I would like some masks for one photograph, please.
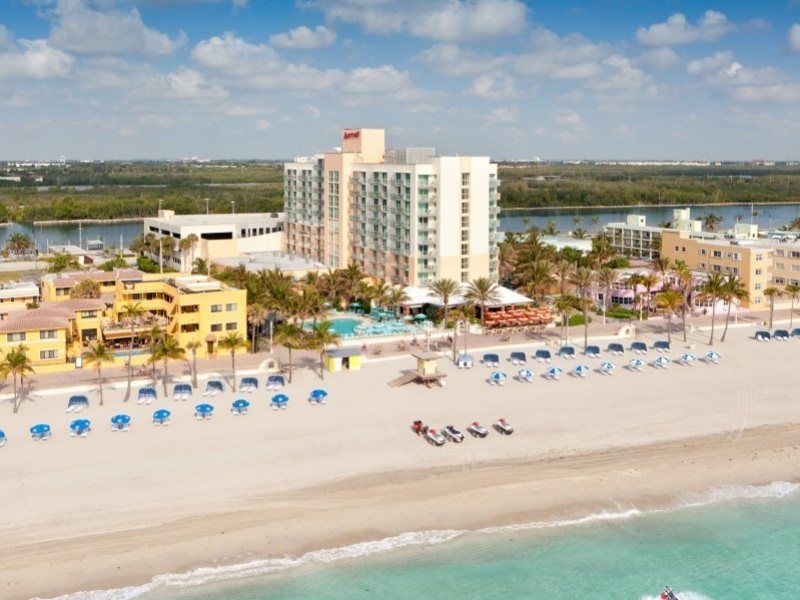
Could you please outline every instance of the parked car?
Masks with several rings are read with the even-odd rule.
[[[467,428],[468,433],[477,438],[484,438],[488,436],[489,432],[486,428],[482,426],[479,422],[475,421],[470,424]]]
[[[513,434],[514,430],[513,426],[511,426],[505,419],[501,418],[496,422],[494,423],[494,427],[497,432],[503,435],[509,435]]]
[[[442,430],[443,436],[450,441],[455,443],[459,443],[463,441],[464,437],[463,433],[451,425],[446,425]]]
[[[426,441],[430,444],[438,447],[442,446],[446,443],[446,439],[435,429],[428,429],[426,433],[423,436]]]

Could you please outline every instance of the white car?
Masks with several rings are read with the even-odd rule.
[[[446,439],[435,429],[429,429],[422,437],[430,444],[438,447],[442,446],[446,443]]]
[[[470,424],[467,428],[468,433],[470,433],[473,437],[486,438],[490,432],[476,421]]]

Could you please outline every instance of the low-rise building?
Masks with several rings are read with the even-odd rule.
[[[5,319],[10,312],[28,309],[29,305],[38,303],[40,298],[40,291],[38,286],[32,282],[10,282],[0,286],[0,319]]]
[[[690,208],[673,210],[673,219],[668,227],[652,226],[647,224],[646,216],[634,214],[628,215],[625,222],[613,222],[606,225],[605,230],[614,251],[621,256],[651,260],[660,256],[661,240],[662,233],[668,231],[686,231],[699,234],[702,230],[702,221],[691,219]]]

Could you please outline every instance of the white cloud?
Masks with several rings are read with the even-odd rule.
[[[691,75],[698,75],[706,73],[711,73],[719,71],[724,67],[729,67],[733,61],[733,53],[728,50],[723,52],[718,52],[713,55],[698,59],[693,60],[688,63],[686,69],[687,73]]]
[[[555,79],[584,79],[594,77],[600,73],[599,61],[609,52],[604,45],[594,43],[590,40],[578,34],[572,34],[562,37],[544,28],[537,28],[533,35],[532,50],[516,56],[512,58],[513,68],[518,74],[547,77]]]
[[[470,89],[470,93],[480,98],[491,100],[506,99],[514,97],[516,94],[514,79],[508,75],[503,73],[483,74],[475,79]]]
[[[520,113],[516,107],[499,107],[501,108],[496,108],[491,111],[489,116],[486,120],[488,125],[494,125],[504,123],[511,123],[517,121]]]
[[[287,32],[273,35],[269,37],[270,44],[276,47],[284,49],[303,50],[312,50],[326,48],[332,45],[335,41],[337,34],[323,25],[320,25],[313,29],[306,26],[300,26]]]
[[[413,36],[448,42],[455,42],[513,36],[522,33],[527,26],[527,6],[520,0],[311,0],[306,5],[322,9],[329,20],[357,24],[370,34],[394,34],[407,33]]]
[[[580,114],[573,110],[569,109],[562,109],[553,116],[553,120],[557,125],[575,128],[583,127],[584,123],[583,119]]]
[[[731,32],[736,28],[735,24],[728,20],[724,13],[708,9],[696,24],[690,24],[682,13],[676,13],[670,16],[665,22],[654,24],[647,28],[639,28],[636,33],[636,37],[639,42],[646,45],[663,46],[714,41]]]
[[[20,39],[16,45],[9,40],[4,51],[0,51],[0,78],[21,78],[41,80],[45,79],[67,77],[72,71],[76,60],[64,52],[49,45],[47,41],[42,39],[32,40]]]
[[[50,34],[50,41],[56,47],[77,53],[96,54],[120,54],[135,53],[151,56],[167,56],[185,43],[185,37],[182,33],[174,40],[165,34],[144,24],[138,9],[101,11],[93,9],[85,0],[58,0],[54,11],[55,21]]]
[[[677,65],[680,61],[679,55],[671,48],[666,46],[649,50],[638,56],[637,63],[643,66],[658,69],[665,69]]]
[[[789,49],[794,52],[800,52],[800,23],[791,26],[788,32],[788,38],[787,38]]]
[[[419,58],[431,68],[442,73],[453,76],[474,76],[485,72],[494,70],[504,64],[508,63],[508,57],[494,57],[480,54],[470,49],[467,49],[451,43],[435,44],[420,54]]]
[[[223,88],[217,85],[209,83],[203,75],[194,69],[182,68],[177,71],[167,75],[166,80],[168,84],[169,91],[169,95],[175,98],[198,100],[208,100],[225,98],[228,94]]]
[[[4,49],[11,45],[12,39],[11,33],[7,29],[7,28],[0,23],[0,50]]]
[[[257,131],[265,131],[271,128],[271,122],[267,120],[263,119],[256,121],[256,127],[255,127]]]

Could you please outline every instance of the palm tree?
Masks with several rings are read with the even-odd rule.
[[[559,284],[559,294],[563,296],[566,292],[566,286],[574,270],[575,266],[572,262],[561,258],[555,265],[554,269],[557,280]]]
[[[99,299],[101,296],[101,287],[99,282],[89,279],[85,279],[78,282],[70,291],[70,299]]]
[[[576,268],[570,277],[570,282],[575,288],[575,293],[579,300],[579,305],[583,312],[584,324],[584,348],[588,343],[588,332],[589,322],[588,311],[591,300],[591,292],[594,279],[594,274],[590,268],[581,266]]]
[[[184,262],[186,252],[191,250],[191,259],[189,263],[190,267],[194,264],[194,255],[195,247],[198,241],[198,237],[193,233],[187,236],[186,238],[182,238],[178,243],[178,247],[181,253],[182,263]]]
[[[707,213],[701,217],[701,221],[704,228],[711,232],[716,231],[717,227],[724,220],[720,216],[713,213]]]
[[[156,365],[159,359],[159,351],[158,349],[165,333],[159,326],[153,325],[145,335],[147,340],[149,356],[148,361],[152,367],[152,377],[153,385],[156,386]]]
[[[673,268],[673,272],[675,279],[679,285],[684,301],[681,311],[683,335],[683,341],[687,342],[687,314],[691,308],[691,300],[693,276],[691,271],[684,261],[677,261]]]
[[[311,349],[319,349],[320,353],[320,377],[324,380],[324,357],[326,350],[329,346],[338,346],[341,342],[341,336],[333,328],[331,321],[320,321],[314,328],[312,332],[308,337],[308,344]]]
[[[525,288],[528,294],[533,298],[538,299],[539,303],[543,303],[547,292],[550,291],[557,281],[553,273],[554,266],[547,260],[541,259],[534,262],[526,276],[527,282]]]
[[[638,293],[638,288],[642,283],[643,278],[641,274],[637,272],[633,272],[625,278],[625,284],[631,287],[633,294],[633,298],[634,302],[639,304],[639,320],[642,321],[642,303]]]
[[[582,228],[579,227],[572,231],[572,237],[577,238],[575,239],[583,240],[587,238],[588,234],[586,230]]]
[[[748,298],[749,294],[747,288],[741,280],[741,279],[735,276],[730,276],[726,282],[725,286],[723,299],[728,303],[724,330],[720,339],[723,343],[726,338],[732,306],[734,302],[740,302]]]
[[[27,354],[28,348],[21,344],[18,347],[8,352],[4,360],[0,366],[0,371],[5,379],[10,374],[13,379],[14,402],[13,407],[13,413],[17,413],[22,400],[18,395],[18,388],[17,383],[19,379],[19,388],[24,389],[24,378],[26,374],[35,372],[34,371],[31,361]]]
[[[192,365],[191,369],[192,377],[192,384],[195,389],[197,386],[197,351],[201,346],[200,341],[196,340],[190,340],[186,345],[186,349],[191,353],[192,359]]]
[[[700,290],[701,297],[705,300],[711,302],[712,306],[712,313],[711,332],[709,342],[713,347],[714,337],[716,306],[719,299],[724,296],[726,280],[720,273],[709,273],[705,282],[701,285]]]
[[[652,289],[661,281],[658,276],[653,273],[647,273],[641,276],[640,284],[645,288],[646,295],[645,297],[647,305],[648,313],[649,314],[651,307],[652,293]]]
[[[391,287],[386,296],[386,305],[393,308],[397,317],[398,313],[398,309],[402,306],[404,302],[408,301],[409,297],[404,288],[400,287]]]
[[[555,302],[554,307],[561,316],[561,336],[567,344],[569,341],[569,324],[568,320],[570,312],[574,309],[576,301],[575,297],[565,294],[558,297]]]
[[[104,342],[97,342],[83,353],[83,359],[89,365],[94,364],[97,373],[100,404],[102,407],[104,402],[103,389],[102,369],[103,363],[113,363],[115,359],[113,352]]]
[[[29,235],[21,232],[13,232],[8,238],[5,245],[7,251],[12,254],[24,254],[31,250],[34,245]]]
[[[168,394],[167,384],[168,376],[168,362],[170,359],[175,360],[181,360],[185,358],[186,351],[180,345],[176,339],[167,335],[161,337],[156,347],[155,358],[163,361],[163,386],[165,398]]]
[[[206,260],[202,258],[196,258],[192,263],[191,274],[203,274],[205,275],[210,274],[210,263]]]
[[[127,364],[127,384],[126,393],[123,401],[126,402],[129,400],[131,394],[132,378],[132,363],[133,347],[135,339],[135,325],[136,319],[140,318],[145,313],[140,303],[127,302],[122,308],[120,315],[130,326],[130,340]]]
[[[443,325],[443,329],[446,329],[448,321],[449,311],[449,301],[453,294],[457,291],[459,285],[455,280],[444,278],[428,283],[427,286],[429,290],[436,298],[440,300],[443,306],[443,314],[444,318]]]
[[[258,328],[266,319],[268,315],[268,312],[265,306],[259,303],[254,303],[247,306],[247,320],[252,328],[252,352],[255,353],[257,349]]]
[[[684,305],[684,296],[679,292],[674,290],[668,289],[658,293],[656,296],[656,306],[665,312],[667,317],[667,326],[668,340],[671,345],[671,322],[673,314],[678,312]]]
[[[288,364],[289,368],[288,381],[292,382],[293,367],[292,360],[292,350],[299,349],[303,346],[305,336],[305,332],[300,326],[293,322],[284,322],[278,326],[275,332],[275,339],[276,343],[285,347],[288,351]]]
[[[238,349],[246,349],[248,344],[239,332],[233,331],[226,334],[223,338],[219,340],[219,347],[220,349],[229,351],[231,356],[232,374],[233,379],[232,388],[233,392],[236,393],[236,375],[235,354]]]
[[[778,288],[773,287],[769,287],[764,290],[764,295],[770,299],[769,329],[771,330],[773,326],[774,308],[775,299],[783,294]]]
[[[499,302],[500,297],[498,285],[487,277],[480,277],[469,283],[466,288],[464,299],[471,304],[480,306],[481,312],[481,325],[485,324],[486,305]]]
[[[606,316],[607,312],[609,299],[611,294],[611,289],[618,279],[618,274],[616,270],[603,265],[597,273],[597,281],[599,285],[603,290],[603,324],[606,324],[607,320]]]
[[[789,327],[791,331],[793,324],[793,319],[794,307],[797,300],[800,296],[800,285],[793,283],[791,283],[786,285],[784,289],[785,293],[789,295],[791,299],[790,318]]]

